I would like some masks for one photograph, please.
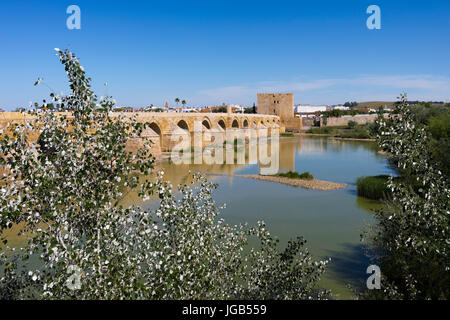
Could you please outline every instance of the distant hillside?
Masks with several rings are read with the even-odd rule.
[[[394,101],[368,101],[366,102],[358,102],[357,107],[364,107],[375,108],[381,106],[393,107],[396,102]],[[426,103],[428,103],[432,106],[441,106],[445,105],[445,102],[435,101],[426,101]],[[418,104],[423,101],[408,101],[409,106],[410,105],[414,105]]]
[[[358,107],[371,107],[371,108],[380,106],[384,106],[391,107],[393,106],[395,102],[393,101],[368,101],[366,102],[358,102]]]

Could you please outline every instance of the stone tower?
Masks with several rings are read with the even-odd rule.
[[[302,128],[301,119],[295,117],[294,112],[294,93],[257,93],[257,113],[262,114],[276,115],[280,117],[281,123],[288,129],[298,130]]]
[[[294,93],[273,93],[268,94],[262,93],[257,93],[257,98],[258,114],[265,114],[276,115],[280,117],[280,120],[290,119],[294,117]]]

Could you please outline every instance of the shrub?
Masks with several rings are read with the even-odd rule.
[[[214,108],[210,111],[213,113],[225,113],[227,112],[227,108],[225,107],[217,107],[219,108]]]
[[[308,172],[305,172],[300,174],[296,172],[294,172],[290,171],[286,173],[282,173],[276,174],[281,177],[286,177],[292,179],[312,180],[314,179],[313,175]]]
[[[363,139],[367,139],[372,138],[371,134],[370,133],[365,126],[358,126],[353,130],[349,132],[343,132],[338,135],[343,138]]]
[[[307,133],[318,134],[333,134],[335,131],[335,129],[331,127],[321,127],[319,128],[311,128],[306,131]]]
[[[357,179],[357,192],[358,196],[364,197],[377,200],[385,199],[388,195],[387,182],[389,176],[383,175],[379,175],[377,176],[373,176],[361,177]]]
[[[350,128],[354,128],[358,125],[356,121],[351,120],[349,121],[348,122],[348,127]]]

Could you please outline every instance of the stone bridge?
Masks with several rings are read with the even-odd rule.
[[[202,131],[219,132],[225,133],[226,130],[255,129],[268,129],[269,134],[271,129],[276,128],[284,133],[284,127],[280,127],[280,117],[272,115],[251,114],[231,113],[163,113],[143,112],[141,113],[133,113],[130,115],[137,115],[137,121],[150,123],[149,128],[144,132],[144,136],[149,137],[154,143],[154,152],[159,148],[162,152],[170,150],[174,143],[173,138],[173,134],[177,132],[181,129],[193,134],[194,130],[194,122],[201,123]],[[126,116],[126,113],[122,114]]]
[[[201,123],[202,131],[221,132],[225,133],[225,130],[256,129],[268,129],[269,135],[272,128],[278,128],[280,132],[284,132],[284,127],[281,123],[279,117],[274,115],[231,113],[229,109],[227,113],[197,113],[147,112],[119,113],[114,113],[114,115],[128,117],[136,116],[136,121],[150,123],[149,128],[144,131],[143,135],[150,138],[154,144],[152,152],[155,156],[162,152],[170,150],[174,143],[172,138],[173,134],[181,129],[186,130],[190,133],[194,132],[194,122]],[[31,117],[17,112],[2,112],[0,115],[0,128],[5,127],[7,122],[21,122],[32,119]]]

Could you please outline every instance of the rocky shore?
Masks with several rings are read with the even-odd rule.
[[[253,179],[265,181],[274,182],[295,186],[297,186],[309,189],[326,191],[339,189],[344,188],[348,185],[344,184],[315,179],[310,180],[296,179],[284,177],[268,175],[258,175],[260,174],[252,175],[242,175],[238,174],[230,176],[236,177]]]

